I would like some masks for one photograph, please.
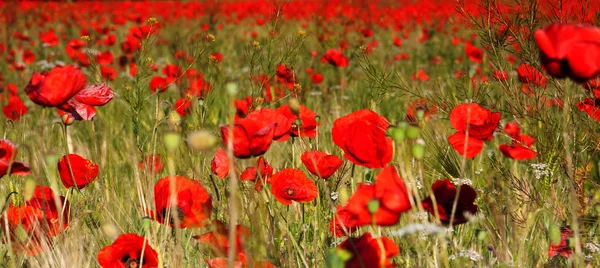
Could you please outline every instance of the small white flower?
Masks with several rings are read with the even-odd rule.
[[[483,259],[481,255],[475,251],[473,250],[462,250],[461,252],[460,250],[459,256],[462,257],[468,258],[472,261],[479,261]]]
[[[339,193],[337,192],[331,192],[330,197],[333,201],[337,200],[339,196]]]

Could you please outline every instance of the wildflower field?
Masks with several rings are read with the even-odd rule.
[[[600,26],[600,2],[593,0],[353,0],[271,0],[207,1],[40,2],[4,1],[0,4],[0,225],[0,267],[540,267],[600,267],[600,157]]]

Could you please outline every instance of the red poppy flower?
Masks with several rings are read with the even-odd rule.
[[[83,120],[91,120],[96,114],[96,110],[93,106],[82,103],[72,99],[66,102],[66,103],[59,107],[57,111],[61,117],[67,116],[71,121],[74,120],[82,121]]]
[[[418,80],[425,81],[429,80],[429,75],[426,74],[423,69],[419,69],[416,73],[412,75],[412,80]]]
[[[284,113],[279,109],[275,110],[270,108],[263,108],[252,112],[245,117],[251,119],[258,120],[274,124],[273,140],[278,141],[286,141],[293,132],[292,128],[294,122],[296,118],[292,118],[288,115]],[[310,125],[310,122],[307,123]]]
[[[56,67],[48,72],[34,73],[25,90],[29,98],[35,103],[44,106],[56,107],[62,105],[74,96],[85,87],[87,82],[84,74],[80,71],[78,67],[69,65]]]
[[[177,99],[174,105],[174,108],[177,113],[182,116],[184,116],[189,115],[192,104],[190,98],[186,97],[185,98],[181,98]]]
[[[499,70],[495,70],[493,74],[494,79],[498,80],[499,81],[503,81],[507,79],[508,79],[509,74],[506,72]]]
[[[338,50],[334,49],[330,49],[326,51],[325,55],[321,58],[321,62],[325,63],[329,63],[335,67],[348,67],[348,64],[349,60],[343,54],[343,53]]]
[[[103,84],[93,85],[87,87],[78,92],[74,97],[75,100],[81,103],[93,106],[103,106],[110,102],[114,96],[114,94],[110,87],[104,83]]]
[[[218,52],[215,52],[210,55],[211,59],[212,58],[215,63],[219,63],[219,62],[223,61],[223,57],[222,53]]]
[[[323,75],[319,73],[315,73],[310,76],[310,77],[313,84],[317,85],[321,83],[324,79]]]
[[[449,179],[437,180],[432,186],[432,193],[435,198],[437,206],[434,205],[431,195],[422,201],[422,207],[434,216],[436,208],[441,222],[446,225],[450,224],[452,212],[457,193],[459,194],[457,201],[454,217],[452,224],[455,225],[466,223],[468,220],[464,213],[476,214],[478,210],[478,206],[474,204],[477,194],[473,188],[468,185],[461,185],[458,190],[454,186]]]
[[[484,57],[483,51],[479,48],[475,46],[470,42],[467,42],[465,45],[465,50],[466,54],[469,59],[470,60],[475,63],[481,63],[483,60],[483,55]]]
[[[364,110],[357,111],[337,119],[334,123],[332,130],[332,136],[334,143],[340,147],[345,153],[344,157],[357,165],[364,166],[370,168],[381,168],[391,161],[393,153],[392,139],[386,136],[386,134],[389,123],[385,118],[370,110]]]
[[[326,153],[319,151],[314,150],[312,151],[307,151],[302,154],[301,159],[303,163],[310,173],[321,178],[326,179],[332,176],[343,163],[341,159],[334,155],[329,155]]]
[[[306,137],[310,138],[315,137],[317,134],[316,128],[321,124],[316,119],[318,115],[306,107],[301,105],[298,111],[294,112],[288,104],[278,107],[276,111],[280,114],[288,118],[291,122],[295,122],[299,117],[300,121],[300,125],[298,126],[292,127],[291,136],[296,137]]]
[[[51,244],[51,240],[46,235],[44,231],[44,214],[42,210],[28,205],[16,207],[10,204],[4,215],[0,218],[0,227],[4,230],[8,230],[8,233],[3,235],[10,239],[14,251],[23,252],[30,256],[35,256],[49,248]],[[23,229],[25,232],[25,237],[23,237]]]
[[[104,66],[100,66],[100,69],[102,77],[106,80],[110,80],[111,81],[116,79],[118,74],[118,72],[114,67],[103,65]]]
[[[144,237],[134,234],[121,234],[112,244],[103,248],[99,251],[97,256],[99,265],[103,268],[117,268],[130,267],[153,268],[159,267],[159,262],[158,253],[150,246],[148,241]]]
[[[234,156],[241,158],[248,158],[254,156],[259,156],[265,153],[270,146],[274,138],[274,133],[278,124],[272,121],[263,120],[257,116],[249,116],[248,117],[236,120],[233,126],[232,133],[233,131],[233,148]],[[224,146],[228,146],[230,131],[230,125],[221,126],[221,133],[223,144]]]
[[[6,117],[7,118],[11,120],[16,121],[20,120],[20,118],[26,114],[28,110],[26,106],[18,95],[10,95],[8,99],[8,103],[4,106],[3,107],[3,113]]]
[[[505,133],[509,134],[512,138],[512,145],[503,144],[499,146],[500,151],[507,157],[517,160],[526,160],[535,158],[538,154],[530,148],[535,140],[533,137],[526,135],[520,133],[520,128],[517,123],[512,123],[507,123],[504,128]]]
[[[0,139],[0,178],[8,174],[9,170],[11,175],[26,175],[30,174],[30,168],[25,164],[21,162],[14,161],[18,152],[17,148],[13,143],[8,140],[4,139]]]
[[[186,228],[193,228],[202,227],[206,225],[212,211],[212,202],[209,194],[199,182],[182,176],[173,176],[161,178],[154,187],[155,205],[157,213],[156,217],[158,222],[168,224],[173,227]],[[175,185],[172,193],[171,183]]]
[[[317,197],[318,193],[317,187],[313,181],[307,178],[303,172],[297,169],[291,168],[286,168],[274,174],[271,180],[271,192],[279,202],[285,205],[290,205],[292,201],[301,202],[309,202],[313,200]]]
[[[167,76],[166,77],[167,83],[172,83],[177,79],[182,76],[183,72],[183,69],[180,67],[174,64],[167,64],[162,70],[163,74]]]
[[[156,92],[158,91],[160,93],[165,92],[167,89],[167,82],[165,78],[158,76],[156,76],[152,78],[149,85],[152,92]]]
[[[580,25],[552,24],[543,29],[535,30],[534,37],[537,45],[540,50],[540,54],[541,62],[547,72],[551,75],[558,78],[569,77],[578,81],[582,81],[594,78],[600,74],[600,28],[589,26]]]
[[[48,236],[52,237],[61,233],[68,227],[69,219],[69,203],[63,196],[55,197],[54,193],[50,187],[46,186],[37,186],[31,199],[26,202],[26,205],[41,210],[46,221],[48,229],[46,231]]]
[[[577,104],[577,108],[581,111],[585,112],[596,121],[600,122],[600,98],[594,98],[596,99],[589,98],[585,98]]]
[[[210,247],[214,254],[220,256],[227,255],[229,248],[229,230],[227,226],[222,222],[218,220],[214,220],[212,226],[213,230],[205,233],[201,235],[196,235],[192,237],[197,240],[197,241]],[[250,236],[250,229],[242,225],[236,225],[236,237],[235,239],[236,249],[238,253],[243,253],[243,244],[245,239]]]
[[[453,148],[460,154],[468,158],[472,158],[480,152],[483,146],[483,141],[487,141],[491,140],[499,122],[501,114],[496,112],[492,112],[475,103],[467,103],[456,106],[450,113],[450,122],[453,127],[458,130],[455,134],[451,135],[448,139]]]
[[[279,64],[276,69],[276,73],[277,79],[280,83],[285,84],[287,88],[291,89],[293,88],[295,83],[296,83],[296,78],[295,74],[292,69],[288,67],[284,64]]]
[[[144,160],[139,162],[138,164],[138,168],[143,169],[150,171],[154,174],[158,174],[159,173],[163,170],[164,166],[164,165],[161,161],[160,155],[156,154],[154,155],[147,155],[144,159]]]
[[[61,180],[63,184],[66,188],[75,187],[79,189],[83,188],[94,181],[98,175],[98,166],[89,160],[82,157],[76,154],[70,154],[62,157],[58,163],[58,169]]]
[[[253,110],[252,107],[252,99],[249,95],[244,99],[236,100],[234,101],[234,105],[236,109],[236,119],[238,118],[242,118],[246,117],[247,114]]]
[[[215,155],[211,162],[211,169],[213,174],[222,179],[226,177],[228,175],[230,168],[230,162],[227,153],[224,149],[220,148],[216,150]]]
[[[53,29],[48,30],[50,31],[44,32],[40,32],[40,39],[44,46],[51,47],[56,46],[58,45],[60,40],[59,39],[56,35]]]
[[[110,51],[106,51],[100,53],[96,56],[98,64],[103,65],[110,65],[113,63],[114,59],[114,57]]]
[[[347,209],[345,206],[340,206],[338,205],[335,213],[331,221],[329,226],[331,234],[337,237],[346,236],[350,235],[357,231],[360,225],[357,223],[355,215],[349,211]]]
[[[273,168],[262,156],[258,158],[256,166],[246,168],[241,174],[240,179],[246,181],[255,181],[255,191],[261,191],[264,183],[270,183],[270,180],[273,174]]]
[[[394,267],[390,259],[400,253],[399,247],[395,244],[393,240],[383,236],[379,238],[373,238],[371,234],[367,232],[360,237],[356,238],[349,238],[338,246],[338,249],[346,250],[352,254],[352,258],[346,261],[344,267],[348,268],[371,267],[369,266],[378,267]]]
[[[530,65],[522,63],[517,69],[518,76],[520,81],[524,84],[533,84],[540,87],[546,87],[547,83],[547,79],[545,78],[541,72],[540,72],[534,67]]]
[[[558,244],[554,244],[550,243],[550,245],[548,253],[548,257],[550,258],[559,254],[565,257],[566,258],[570,258],[572,251],[567,242],[567,239],[572,238],[573,238],[573,233],[572,229],[568,226],[561,228],[561,239],[559,243]]]
[[[406,117],[407,121],[412,122],[416,122],[418,121],[417,114],[418,111],[423,111],[423,117],[425,121],[429,121],[431,117],[437,114],[437,107],[433,104],[428,104],[428,100],[426,99],[418,99],[414,101],[413,101],[408,108]]]

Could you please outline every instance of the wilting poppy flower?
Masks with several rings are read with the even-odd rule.
[[[423,112],[423,118],[425,121],[429,121],[431,116],[436,115],[437,113],[437,107],[433,104],[428,104],[428,100],[426,99],[417,99],[411,103],[407,110],[407,114],[406,117],[407,121],[412,122],[417,122],[418,120],[417,114],[420,110],[421,111]]]
[[[402,213],[410,210],[412,206],[410,202],[408,190],[404,182],[399,176],[396,169],[392,166],[386,166],[377,176],[374,184],[367,184],[363,183],[359,184],[356,190],[349,199],[345,209],[352,214],[351,221],[351,226],[355,226],[368,225],[372,223],[383,226],[393,225],[397,223]],[[378,202],[377,210],[373,213],[369,208],[369,203]]]
[[[334,49],[330,49],[326,51],[325,55],[321,58],[321,62],[328,63],[334,66],[335,67],[348,67],[348,63],[349,61],[343,54],[343,53],[338,50]]]
[[[483,59],[483,51],[479,48],[475,46],[470,42],[467,42],[465,45],[465,52],[466,54],[469,59],[470,60],[475,63],[481,63]]]
[[[534,37],[537,45],[540,51],[541,62],[547,72],[551,75],[558,78],[569,77],[577,81],[583,81],[594,78],[600,74],[600,28],[591,26],[560,24],[552,24],[543,29],[535,30]]]
[[[349,238],[343,242],[338,247],[338,249],[342,249],[351,253],[352,257],[346,261],[344,267],[348,268],[369,267],[393,267],[393,263],[389,259],[399,254],[400,250],[398,246],[394,242],[394,241],[386,237],[373,238],[371,234],[367,232],[360,237],[356,238]]]
[[[75,66],[68,65],[56,67],[48,72],[34,73],[25,90],[30,99],[35,103],[44,106],[56,107],[62,105],[74,96],[86,86],[87,81],[85,75]]]
[[[54,193],[50,187],[46,186],[37,186],[31,199],[26,202],[26,205],[36,208],[42,211],[47,225],[47,229],[46,231],[48,236],[55,236],[62,232],[68,227],[69,219],[69,203],[63,196],[55,197]]]
[[[473,188],[468,185],[461,185],[458,190],[456,188],[449,179],[437,180],[432,186],[432,193],[435,198],[436,206],[434,204],[431,195],[422,201],[423,208],[433,215],[436,215],[435,210],[439,214],[439,218],[442,223],[446,225],[451,223],[452,212],[457,193],[459,194],[457,201],[454,217],[452,223],[454,225],[462,224],[468,222],[468,220],[464,213],[476,214],[478,210],[478,206],[474,204],[477,194]]]
[[[215,255],[227,255],[229,248],[229,230],[226,225],[222,222],[218,220],[214,220],[212,226],[213,230],[200,235],[193,236],[193,238],[203,244],[209,246]],[[236,249],[238,253],[243,253],[243,243],[246,238],[250,235],[250,229],[242,225],[236,225],[236,237],[235,239]]]
[[[450,123],[457,131],[455,134],[451,135],[448,139],[453,148],[460,154],[468,158],[472,158],[480,152],[483,146],[483,141],[487,141],[491,140],[500,120],[501,114],[496,112],[492,112],[475,103],[465,103],[457,106],[450,112]]]
[[[297,169],[291,168],[286,168],[274,174],[271,180],[271,192],[279,202],[285,205],[290,205],[292,201],[301,202],[309,202],[316,198],[318,194],[318,190],[317,187],[313,181],[307,178],[303,172]]]
[[[182,176],[173,176],[161,178],[154,187],[155,201],[155,205],[157,212],[156,218],[160,223],[169,224],[170,226],[182,228],[195,228],[205,226],[212,212],[212,202],[209,194],[199,182]],[[172,182],[174,185],[174,191],[172,192]],[[175,196],[173,201],[171,195]]]
[[[8,140],[4,139],[0,139],[0,178],[1,178],[9,173],[13,175],[26,175],[30,174],[30,168],[25,164],[21,162],[14,161],[18,152],[17,148],[13,143]]]
[[[25,252],[28,256],[33,256],[37,255],[50,247],[51,241],[47,236],[44,227],[45,222],[43,210],[27,205],[23,206],[14,206],[10,204],[4,215],[0,219],[0,227],[4,230],[8,230],[8,233],[4,234],[10,241],[14,250],[20,252]]]
[[[150,171],[155,174],[159,173],[163,170],[164,166],[164,165],[161,161],[160,155],[157,154],[153,155],[147,155],[143,160],[138,163],[138,168],[143,169]]]
[[[82,120],[91,120],[96,114],[96,110],[93,106],[82,103],[72,99],[68,101],[60,107],[57,111],[61,117],[67,116],[69,119],[81,121]]]
[[[391,161],[393,153],[392,139],[386,136],[387,128],[389,127],[389,123],[386,118],[370,110],[365,109],[357,111],[337,119],[334,123],[332,130],[332,136],[334,143],[340,147],[345,153],[344,157],[357,165],[373,168],[381,168]]]
[[[216,150],[215,155],[212,160],[211,163],[211,167],[212,173],[216,175],[218,177],[223,179],[224,178],[228,175],[230,168],[230,161],[228,157],[227,153],[224,149],[220,148]]]
[[[75,187],[79,189],[83,188],[94,181],[98,175],[98,166],[91,161],[80,156],[76,154],[70,154],[62,157],[58,163],[58,169],[61,180],[63,184],[66,188]]]
[[[241,158],[248,158],[254,156],[259,156],[265,153],[270,146],[274,138],[274,132],[277,127],[277,123],[270,121],[262,120],[261,118],[248,116],[248,117],[236,120],[232,128],[233,136],[233,148],[234,156]],[[221,134],[224,146],[228,146],[230,131],[230,125],[221,126]]]
[[[573,233],[572,229],[568,226],[561,228],[561,239],[559,243],[558,244],[554,244],[550,243],[550,246],[548,252],[548,257],[552,257],[557,255],[559,254],[567,258],[570,258],[572,251],[571,247],[568,244],[567,238],[568,239],[573,237]]]
[[[103,106],[112,100],[114,94],[110,87],[104,83],[103,84],[93,85],[87,87],[78,92],[74,97],[75,100],[81,103],[93,106]]]
[[[97,256],[99,265],[104,268],[127,268],[131,267],[152,268],[159,267],[159,260],[158,253],[150,246],[148,241],[144,237],[134,234],[121,234],[112,244],[103,248],[99,251]]]
[[[18,95],[10,95],[8,99],[8,103],[3,107],[3,113],[6,117],[7,118],[14,121],[18,121],[22,116],[26,114],[28,110],[26,106]]]
[[[329,155],[326,153],[319,151],[314,150],[304,152],[301,156],[301,160],[310,173],[321,178],[326,179],[332,176],[343,163],[341,159],[334,155]]]
[[[295,125],[295,127],[292,127],[291,136],[296,137],[307,137],[311,138],[317,135],[316,129],[320,124],[320,122],[317,122],[317,114],[303,105],[300,105],[298,111],[293,111],[287,104],[277,108],[277,112],[286,117],[292,122],[297,121],[298,117],[300,120],[300,125]]]
[[[515,123],[507,123],[505,126],[504,131],[512,137],[512,145],[503,144],[499,146],[500,151],[507,157],[517,160],[523,160],[532,159],[536,157],[537,153],[530,148],[535,140],[533,137],[526,135],[520,133],[520,127]]]

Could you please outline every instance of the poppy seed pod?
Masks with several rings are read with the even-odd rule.
[[[199,130],[189,134],[186,140],[188,146],[191,150],[198,151],[204,151],[209,150],[213,148],[218,144],[218,140],[216,136],[212,132],[205,130]]]

